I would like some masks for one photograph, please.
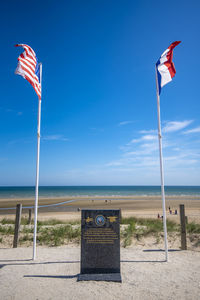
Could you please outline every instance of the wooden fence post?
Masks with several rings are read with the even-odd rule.
[[[32,212],[31,208],[30,210],[29,208],[29,213],[28,224],[31,224]]]
[[[13,244],[13,248],[17,248],[18,241],[19,237],[20,224],[21,220],[22,204],[17,204],[16,209],[15,227],[14,236]]]
[[[181,232],[181,249],[183,250],[187,250],[186,232],[186,223],[185,212],[185,208],[183,204],[180,204],[180,216]]]

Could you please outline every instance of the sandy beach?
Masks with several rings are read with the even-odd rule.
[[[188,251],[180,251],[180,235],[168,234],[169,250],[169,261],[165,263],[165,257],[163,241],[155,242],[155,238],[151,236],[138,241],[134,240],[131,246],[121,248],[120,252],[122,283],[89,281],[90,282],[77,282],[77,277],[80,272],[80,245],[72,244],[57,247],[37,246],[37,259],[32,262],[32,246],[13,249],[3,245],[0,249],[0,286],[1,290],[0,299],[71,299],[101,299],[105,298],[109,300],[120,299],[192,299],[199,300],[200,288],[200,256],[199,247],[194,247],[188,238]],[[121,197],[117,199],[113,197],[83,198],[48,198],[40,199],[39,205],[49,205],[74,199],[74,202],[57,206],[52,206],[39,209],[39,219],[49,219],[53,218],[65,220],[81,220],[81,209],[88,208],[121,209],[123,218],[131,216],[157,218],[158,213],[162,214],[162,206],[160,196],[136,196],[134,197]],[[179,209],[179,204],[185,204],[186,213],[188,220],[200,223],[200,198],[192,196],[172,196],[166,198],[167,217],[179,223],[179,215],[174,214],[175,209]],[[19,202],[24,206],[33,205],[35,199],[1,199],[0,208],[12,208]],[[15,210],[0,210],[0,218],[15,218]],[[23,209],[23,215],[27,217],[28,209]],[[172,211],[171,215],[168,210],[169,205]]]
[[[129,216],[157,218],[158,212],[162,217],[162,202],[160,196],[133,196],[113,197],[103,196],[101,197],[84,197],[44,198],[40,198],[39,205],[50,205],[67,201],[74,201],[63,205],[62,205],[39,208],[38,213],[39,219],[44,219],[53,218],[65,220],[80,220],[80,209],[94,209],[98,208],[102,209],[121,209],[123,217],[131,217]],[[200,223],[200,196],[166,196],[166,204],[167,218],[179,223],[179,216],[174,214],[176,208],[179,212],[179,204],[185,204],[185,212],[188,217],[189,222],[193,221]],[[16,203],[22,203],[22,207],[34,205],[34,199],[0,199],[0,208],[7,208],[16,207]],[[0,210],[0,218],[8,217],[13,219],[15,216],[15,210]],[[23,209],[23,214],[27,215],[29,209]],[[172,211],[172,214],[169,213],[169,206]]]
[[[34,262],[31,260],[32,254],[32,248],[0,249],[0,284],[1,294],[0,299],[8,300],[13,299],[75,299],[106,299],[110,300],[119,299],[149,299],[188,299],[198,300],[200,293],[200,252],[173,250],[169,251],[169,262],[164,262],[164,252],[158,249],[134,247],[124,248],[121,249],[121,267],[122,283],[88,281],[90,282],[77,282],[77,276],[80,272],[80,248],[76,246],[62,246],[64,247],[48,248],[38,247],[37,258]]]

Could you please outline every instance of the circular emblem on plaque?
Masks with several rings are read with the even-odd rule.
[[[97,226],[103,226],[104,225],[106,221],[104,216],[102,215],[97,215],[95,219],[95,222]]]

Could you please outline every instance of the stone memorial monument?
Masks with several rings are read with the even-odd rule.
[[[120,210],[82,210],[81,227],[81,271],[78,277],[78,281],[84,280],[111,281],[121,282],[120,265]]]

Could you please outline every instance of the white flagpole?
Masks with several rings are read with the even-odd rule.
[[[36,258],[36,245],[37,229],[37,225],[38,207],[38,194],[39,176],[39,169],[40,151],[40,132],[41,114],[41,101],[38,97],[38,118],[37,137],[37,155],[36,174],[36,178],[35,195],[35,199],[34,218],[34,230],[33,249],[33,260],[37,259]],[[40,64],[40,75],[41,91],[42,89],[42,64]]]
[[[164,179],[163,164],[162,145],[161,125],[160,116],[160,100],[158,84],[157,72],[157,68],[156,71],[156,81],[157,99],[157,104],[158,122],[158,136],[159,142],[160,160],[160,166],[161,184],[162,201],[163,215],[163,225],[164,231],[165,249],[165,253],[166,261],[168,261],[168,249],[167,234],[166,215],[165,195],[164,186]]]

